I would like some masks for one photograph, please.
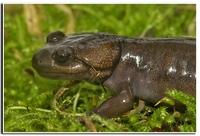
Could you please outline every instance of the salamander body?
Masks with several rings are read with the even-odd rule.
[[[192,96],[196,96],[196,39],[192,38],[135,38],[103,33],[86,33],[66,35],[59,31],[51,32],[47,37],[47,42],[45,46],[34,54],[32,61],[33,68],[37,71],[39,75],[47,78],[63,80],[84,80],[99,83],[107,87],[116,92],[116,96],[109,99],[104,102],[98,107],[94,109],[94,113],[98,114],[104,117],[116,117],[130,110],[135,99],[141,99],[150,103],[154,104],[166,96],[165,89],[176,89]],[[175,107],[180,108],[184,105],[176,101]]]

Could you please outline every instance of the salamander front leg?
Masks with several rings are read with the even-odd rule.
[[[131,92],[129,91],[131,90],[126,91],[128,90],[123,90],[114,97],[111,98],[105,101],[98,107],[94,110],[94,114],[95,113],[103,117],[109,118],[114,117],[115,117],[119,116],[128,111],[132,108],[133,104],[134,98]]]

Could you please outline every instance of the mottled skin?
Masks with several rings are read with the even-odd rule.
[[[125,112],[129,111],[132,107],[134,99],[138,98],[151,103],[154,104],[156,103],[167,95],[165,93],[166,89],[176,89],[196,97],[196,39],[188,38],[135,38],[120,36],[104,33],[87,33],[68,35],[65,36],[62,32],[58,31],[48,34],[46,46],[35,53],[32,59],[32,64],[40,76],[54,79],[75,80],[85,80],[100,83],[116,92],[116,96],[109,99],[102,103],[99,107],[95,108],[94,112],[104,117],[115,117],[120,115]],[[175,108],[181,108],[183,105],[176,101]]]

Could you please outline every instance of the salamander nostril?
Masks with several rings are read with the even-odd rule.
[[[38,60],[38,64],[42,64],[43,61],[40,59]]]

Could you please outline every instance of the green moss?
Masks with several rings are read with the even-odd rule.
[[[60,30],[66,33],[70,32],[69,28],[76,32],[95,32],[93,31],[105,32],[134,37],[167,37],[196,36],[196,5],[125,5],[66,5],[73,14],[73,25],[68,25],[72,19],[68,14],[60,10],[54,5],[39,5],[38,11],[39,25],[32,28],[33,30],[39,28],[42,34],[33,35],[29,32],[25,20],[25,13],[23,9],[23,5],[5,5],[4,18],[4,132],[91,132],[90,128],[77,116],[84,115],[86,111],[91,110],[105,100],[115,94],[111,90],[107,90],[106,94],[101,86],[93,85],[83,82],[76,86],[71,87],[58,101],[58,106],[63,108],[65,112],[71,113],[74,117],[68,117],[60,114],[53,109],[51,105],[55,94],[66,81],[59,81],[41,78],[34,70],[31,65],[31,59],[34,53],[40,48],[45,45],[45,40],[48,33],[55,30]],[[176,131],[176,129],[180,131],[196,132],[196,106],[193,101],[193,97],[177,93],[174,98],[180,100],[184,95],[184,102],[188,107],[186,113],[180,113],[180,117],[175,117],[178,113],[169,112],[166,107],[162,107],[155,109],[147,106],[139,113],[126,117],[107,119],[103,119],[95,115],[88,117],[94,125],[97,131],[102,132],[141,132],[164,131]]]

